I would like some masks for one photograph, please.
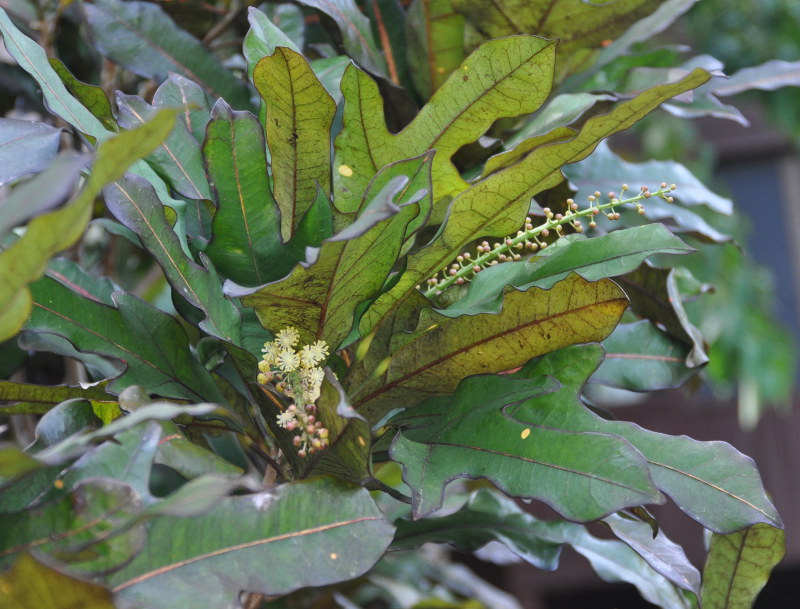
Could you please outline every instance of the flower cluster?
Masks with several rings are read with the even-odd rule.
[[[641,187],[638,195],[627,199],[621,199],[613,192],[608,192],[608,202],[600,203],[601,193],[597,191],[588,197],[588,206],[582,210],[573,199],[567,199],[565,213],[555,213],[548,208],[544,208],[545,221],[537,226],[533,226],[533,218],[527,216],[523,229],[519,230],[515,236],[508,236],[500,242],[490,243],[486,241],[479,243],[475,257],[467,251],[458,256],[455,262],[427,280],[427,289],[423,292],[426,297],[433,298],[443,293],[445,289],[455,284],[461,285],[469,281],[474,275],[487,268],[508,261],[520,261],[524,254],[531,254],[548,247],[547,239],[553,234],[556,239],[563,236],[563,226],[568,225],[576,232],[580,233],[584,231],[583,221],[588,220],[588,228],[597,227],[594,217],[602,213],[610,220],[620,220],[620,213],[614,208],[633,204],[640,215],[645,213],[642,201],[656,196],[672,204],[673,199],[669,194],[677,188],[674,184],[661,183],[659,190],[652,191],[646,186]],[[624,194],[630,187],[626,184],[622,184],[620,195]]]
[[[274,341],[267,342],[262,350],[263,356],[259,364],[258,383],[265,385],[272,383],[277,391],[293,401],[277,418],[278,425],[295,433],[294,440],[299,456],[304,457],[327,447],[329,432],[316,417],[317,408],[315,402],[319,397],[324,374],[323,368],[318,365],[328,357],[328,346],[323,340],[295,349],[300,337],[298,331],[291,326],[280,331]]]

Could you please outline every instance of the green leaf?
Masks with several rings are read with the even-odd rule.
[[[634,550],[658,573],[680,588],[691,592],[697,595],[700,591],[700,573],[689,561],[684,552],[683,548],[667,538],[661,529],[655,534],[650,524],[623,512],[607,516],[604,520],[618,538]]]
[[[594,238],[571,236],[568,241],[559,240],[538,255],[526,261],[508,262],[487,268],[476,275],[470,282],[465,294],[452,305],[438,312],[449,317],[499,311],[502,303],[502,290],[509,285],[523,291],[532,287],[547,289],[574,271],[589,282],[620,275],[633,271],[644,259],[653,254],[687,254],[695,251],[659,224],[651,224],[614,232]]]
[[[289,326],[297,327],[305,343],[321,339],[335,348],[349,334],[357,304],[376,297],[395,263],[409,226],[419,214],[420,191],[412,186],[429,180],[430,155],[402,161],[387,167],[375,178],[376,192],[367,191],[362,210],[371,221],[360,225],[363,234],[347,234],[348,241],[328,240],[321,247],[316,261],[310,266],[299,264],[286,279],[262,287],[243,298],[244,305],[253,307],[264,325],[274,330]],[[388,218],[382,214],[369,211],[393,206],[395,214]],[[245,293],[227,288],[228,293],[234,295]]]
[[[20,67],[31,75],[39,85],[47,107],[54,114],[74,126],[81,132],[101,141],[112,135],[92,113],[72,96],[50,64],[44,49],[17,29],[4,10],[0,7],[0,33],[2,33],[7,51],[18,63]]]
[[[365,73],[352,66],[345,71],[341,85],[345,97],[344,126],[335,143],[334,199],[339,210],[345,213],[355,210],[368,183],[381,167],[398,159],[414,157],[432,149],[436,150],[432,172],[434,202],[462,191],[468,186],[450,160],[459,149],[481,137],[497,119],[531,113],[537,110],[550,93],[555,43],[531,36],[515,36],[485,43],[463,62],[457,72],[452,74],[408,126],[396,135],[390,134],[384,122],[383,103],[376,83]],[[445,214],[441,207],[437,212],[439,219]]]
[[[122,481],[108,478],[95,478],[79,482],[72,491],[55,503],[50,502],[27,510],[2,516],[6,524],[0,532],[0,564],[7,564],[18,554],[35,549],[70,565],[72,569],[84,573],[103,571],[124,564],[142,546],[144,531],[142,527],[134,527],[118,534],[109,535],[109,531],[128,523],[142,508],[134,490]]]
[[[674,269],[656,268],[645,262],[638,269],[619,278],[618,281],[630,298],[632,311],[637,315],[662,326],[668,335],[687,346],[690,350],[686,360],[687,366],[693,369],[708,363],[703,336],[691,322],[683,306],[675,277]]]
[[[34,443],[26,450],[39,450],[60,442],[69,436],[87,429],[95,429],[103,423],[94,413],[91,403],[83,399],[71,399],[60,404],[48,411],[37,423]]]
[[[620,324],[603,343],[606,353],[602,364],[591,378],[591,382],[634,391],[653,391],[680,387],[699,371],[698,367],[690,368],[686,363],[690,348],[660,330],[648,320],[641,320],[633,323]]]
[[[577,71],[585,65],[592,65],[591,53],[600,48],[604,41],[614,39],[625,32],[629,27],[658,8],[661,0],[621,0],[612,4],[571,0],[564,0],[549,2],[528,2],[524,0],[496,0],[488,5],[478,4],[464,0],[451,0],[455,11],[465,15],[470,24],[485,38],[497,38],[514,34],[528,33],[543,37],[560,39],[558,48],[560,80],[567,74]]]
[[[191,199],[211,199],[211,193],[203,167],[200,147],[182,120],[177,120],[174,128],[158,148],[147,156],[145,160],[180,194]],[[116,99],[119,124],[126,129],[130,129],[149,121],[158,110],[139,97],[117,92]]]
[[[156,91],[153,98],[153,105],[158,108],[177,108],[181,110],[184,122],[197,141],[201,144],[205,137],[205,130],[210,117],[211,106],[207,93],[196,83],[178,74],[170,73],[166,81],[161,84]]]
[[[285,47],[299,54],[303,51],[278,27],[272,22],[266,14],[254,7],[248,7],[248,19],[250,26],[243,43],[243,52],[248,64],[248,74],[251,80],[257,63],[264,57],[273,55],[278,46]]]
[[[9,571],[0,576],[0,589],[3,593],[0,597],[0,609],[17,609],[21,607],[46,607],[50,609],[72,609],[77,606],[94,609],[116,609],[111,591],[104,586],[69,575],[46,565],[33,557],[28,553],[23,553]]]
[[[403,478],[412,490],[412,511],[415,519],[426,516],[442,507],[446,485],[458,478],[487,478],[502,491],[515,497],[534,498],[545,502],[566,518],[577,521],[592,521],[625,507],[661,501],[661,496],[651,480],[646,463],[638,452],[624,439],[613,435],[585,431],[571,432],[551,423],[543,414],[556,408],[574,410],[581,407],[577,399],[579,388],[566,385],[562,388],[556,380],[543,376],[516,380],[501,376],[483,375],[464,379],[453,396],[434,398],[389,420],[389,424],[401,427],[390,448],[390,457],[403,465]],[[571,405],[560,398],[572,392]]]
[[[92,206],[95,198],[105,184],[119,178],[133,162],[146,155],[164,139],[174,124],[174,112],[163,109],[153,120],[137,129],[125,132],[101,144],[89,178],[82,191],[65,206],[53,212],[41,215],[31,221],[24,235],[11,246],[0,254],[0,282],[4,287],[0,297],[0,340],[13,336],[21,327],[31,310],[31,296],[27,285],[42,275],[47,260],[56,253],[73,245],[81,236],[90,218]]]
[[[576,432],[595,432],[618,435],[630,442],[646,458],[655,485],[670,497],[680,509],[709,529],[726,533],[759,523],[781,526],[780,517],[767,496],[753,461],[724,442],[698,442],[686,436],[669,436],[649,431],[631,423],[604,420],[584,408],[566,408],[566,404],[578,404],[576,392],[599,365],[603,352],[599,345],[570,346],[534,360],[513,376],[535,379],[547,374],[563,385],[562,397],[553,396],[548,405],[542,404],[538,413],[551,427]]]
[[[199,326],[210,334],[237,343],[240,335],[240,317],[235,305],[224,297],[220,281],[208,264],[209,271],[197,264],[184,253],[177,235],[166,218],[164,206],[151,185],[139,176],[129,175],[104,188],[104,198],[109,209],[119,221],[138,235],[146,249],[158,260],[166,277],[178,294],[207,315]]]
[[[703,582],[701,595],[702,605],[705,609],[750,609],[759,593],[766,583],[772,569],[785,555],[785,534],[783,530],[764,524],[759,524],[743,530],[725,535],[714,534],[711,539],[708,557],[703,572]]]
[[[138,75],[160,82],[167,78],[169,72],[176,72],[198,83],[214,97],[222,97],[236,107],[244,109],[250,107],[249,93],[244,83],[235,78],[232,72],[220,64],[199,41],[177,26],[159,6],[148,2],[111,0],[97,0],[92,3],[83,5],[92,41],[101,52],[112,60]]]
[[[104,90],[100,87],[82,82],[73,75],[60,59],[49,56],[48,61],[53,69],[58,75],[67,88],[103,125],[108,131],[118,131],[117,124],[109,99]]]
[[[0,186],[26,175],[40,172],[48,167],[56,156],[60,142],[61,130],[47,125],[43,123],[4,118],[0,118]]]
[[[564,521],[538,519],[522,510],[514,501],[490,490],[482,489],[473,493],[466,504],[453,514],[439,518],[413,521],[401,520],[396,522],[397,529],[393,549],[413,549],[426,542],[449,542],[462,549],[473,550],[489,541],[499,541],[520,557],[539,568],[553,570],[557,568],[561,547],[567,543],[587,559],[600,577],[606,581],[631,583],[636,586],[644,598],[665,608],[688,608],[693,607],[672,582],[655,570],[629,547],[619,541],[597,538],[591,535],[583,525]],[[694,577],[699,582],[699,575],[695,571]],[[654,554],[649,557],[659,559]],[[664,560],[673,559],[671,555]]]
[[[411,77],[417,90],[424,99],[428,99],[445,81],[450,74],[461,64],[464,58],[464,16],[454,13],[449,0],[415,0],[408,8],[406,19],[407,52],[409,60]]]
[[[572,274],[548,290],[534,288],[526,292],[512,291],[506,296],[501,314],[449,319],[434,313],[421,320],[418,333],[391,344],[390,359],[383,370],[375,371],[364,366],[357,367],[348,383],[356,389],[351,395],[353,406],[373,424],[392,408],[413,406],[424,398],[453,391],[461,379],[474,374],[499,372],[520,366],[531,358],[574,343],[598,341],[606,337],[615,326],[628,304],[624,294],[610,279],[592,283]]]
[[[62,204],[71,196],[78,181],[82,170],[88,163],[88,155],[67,152],[60,155],[41,173],[14,188],[4,200],[0,212],[0,237],[29,219],[55,208]]]
[[[367,70],[377,75],[386,76],[386,63],[373,37],[369,20],[359,9],[354,0],[300,0],[301,4],[318,9],[334,20],[341,32],[343,44],[347,54]]]
[[[33,294],[33,310],[26,326],[27,330],[53,333],[65,337],[79,350],[99,353],[124,361],[127,365],[125,371],[108,386],[109,391],[118,392],[130,385],[141,385],[149,391],[162,396],[195,400],[221,400],[220,392],[209,374],[194,356],[186,333],[177,320],[129,294],[119,293],[114,294],[116,309],[86,297],[49,278],[44,278],[31,286]]]
[[[627,128],[671,97],[700,85],[708,79],[708,74],[699,69],[683,80],[673,84],[659,86],[642,93],[635,98],[617,105],[609,114],[594,117],[587,122],[573,139],[537,148],[519,162],[482,180],[458,196],[450,205],[449,215],[459,221],[446,223],[438,238],[409,258],[408,267],[397,285],[385,294],[368,310],[361,323],[362,336],[366,334],[374,327],[402,300],[430,277],[446,266],[470,243],[478,237],[504,237],[515,232],[522,226],[529,209],[531,197],[562,182],[560,168],[565,164],[579,161],[588,156],[602,139]]]
[[[286,274],[290,268],[282,267],[283,249],[280,228],[280,215],[270,189],[263,131],[257,118],[248,112],[235,112],[221,99],[214,107],[203,147],[203,154],[217,206],[213,221],[213,238],[205,251],[221,274],[242,285],[259,285]]]
[[[771,91],[787,86],[800,86],[800,62],[790,62],[779,60],[771,60],[757,66],[748,67],[739,70],[728,78],[713,83],[707,86],[715,95],[728,96],[755,89]]]
[[[288,240],[296,229],[300,219],[316,198],[317,183],[326,193],[330,193],[330,132],[336,106],[302,55],[284,47],[278,47],[273,54],[260,60],[256,66],[253,76],[254,83],[266,105],[266,119],[265,130],[272,161],[274,196],[281,210],[281,229],[284,239]]]
[[[155,609],[185,607],[187,603],[199,606],[234,606],[243,590],[277,597],[302,587],[317,587],[351,579],[365,572],[380,558],[391,540],[393,529],[384,520],[367,491],[343,485],[328,479],[316,479],[312,481],[283,485],[274,491],[225,499],[208,513],[194,517],[160,517],[149,522],[147,545],[130,565],[108,577],[117,597]],[[163,592],[181,589],[179,594]],[[188,577],[192,586],[185,586]]]
[[[397,529],[391,548],[395,550],[413,550],[426,543],[448,543],[463,551],[472,552],[492,541],[500,542],[521,558],[540,569],[551,571],[557,568],[562,544],[552,539],[553,535],[547,535],[548,523],[522,511],[513,500],[486,489],[481,489],[471,494],[467,503],[456,512],[443,517],[412,520],[402,519],[395,522]],[[540,535],[545,530],[545,536]]]
[[[577,189],[575,199],[584,198],[595,191],[608,192],[618,192],[622,183],[639,184],[651,184],[655,181],[676,184],[678,188],[673,195],[681,204],[689,206],[704,205],[718,213],[729,215],[733,213],[733,205],[731,200],[720,196],[710,190],[682,164],[672,161],[657,161],[653,160],[641,163],[627,162],[612,151],[606,142],[601,142],[590,156],[581,162],[565,168],[565,174]],[[655,200],[651,199],[643,202],[646,210]]]

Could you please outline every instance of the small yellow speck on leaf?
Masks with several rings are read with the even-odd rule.
[[[441,66],[437,68],[437,73],[440,74],[444,74],[446,71],[447,70],[443,67]]]
[[[353,176],[354,173],[352,168],[344,164],[339,166],[338,170],[339,174],[343,176],[344,177],[349,177]]]
[[[366,442],[363,436],[358,436],[358,441],[359,443],[362,447],[366,445]]]
[[[530,436],[531,431],[530,428],[525,428],[521,433],[521,437],[523,440]]]
[[[335,553],[331,553],[330,556],[331,560],[336,560],[338,557],[339,556]]]
[[[62,480],[58,479],[54,481],[54,487],[58,489],[63,489],[64,485],[64,483]]]

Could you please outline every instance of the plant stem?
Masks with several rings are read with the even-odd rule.
[[[458,262],[442,270],[444,277],[441,281],[435,277],[428,281],[429,288],[422,293],[430,299],[442,294],[444,290],[455,284],[462,284],[471,279],[475,274],[488,267],[499,263],[502,256],[526,249],[533,252],[547,247],[547,243],[540,240],[539,236],[547,238],[552,230],[556,231],[557,237],[562,236],[561,227],[569,224],[578,232],[583,232],[583,227],[579,220],[583,218],[590,218],[602,212],[611,219],[617,219],[618,215],[614,210],[615,206],[636,204],[642,214],[643,209],[638,202],[656,196],[672,203],[672,198],[668,195],[675,189],[675,185],[662,184],[658,190],[652,192],[643,186],[638,195],[627,199],[620,199],[610,193],[610,200],[605,203],[598,203],[600,193],[596,193],[589,197],[589,206],[582,210],[577,210],[577,205],[571,199],[567,201],[569,209],[563,214],[555,214],[545,207],[546,222],[534,227],[530,226],[530,218],[526,219],[526,229],[518,232],[516,236],[506,238],[491,249],[485,241],[478,249],[482,254],[473,259],[466,255],[458,257]],[[622,192],[628,189],[623,185]]]

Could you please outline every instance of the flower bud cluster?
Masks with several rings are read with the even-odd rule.
[[[273,341],[265,343],[262,350],[263,356],[258,366],[257,382],[263,385],[272,384],[277,392],[287,397],[292,402],[277,418],[277,425],[295,433],[293,442],[298,449],[299,456],[304,457],[327,447],[329,432],[316,417],[317,409],[315,402],[319,398],[324,374],[323,368],[318,365],[328,357],[328,345],[323,341],[318,341],[313,344],[295,348],[299,340],[299,333],[294,327],[288,327],[281,330]]]
[[[620,199],[615,192],[609,192],[605,203],[600,202],[602,195],[598,190],[588,197],[588,206],[582,209],[573,199],[566,199],[566,211],[562,213],[555,213],[548,208],[544,208],[545,222],[534,226],[534,218],[526,217],[524,227],[515,234],[492,244],[487,241],[480,243],[474,256],[467,252],[460,254],[453,263],[428,279],[424,295],[429,298],[440,295],[445,289],[455,284],[461,285],[469,281],[474,275],[487,268],[503,262],[521,260],[523,255],[532,254],[547,247],[551,235],[557,239],[563,236],[563,227],[568,224],[576,232],[580,233],[585,230],[583,222],[588,220],[587,226],[591,229],[597,226],[594,218],[602,213],[610,220],[619,220],[621,216],[614,208],[632,204],[640,215],[645,213],[642,201],[656,196],[672,204],[674,198],[669,194],[677,188],[675,184],[668,185],[662,182],[658,190],[652,191],[646,186],[641,187],[638,195],[625,199]],[[627,184],[622,184],[620,196],[630,189]]]

